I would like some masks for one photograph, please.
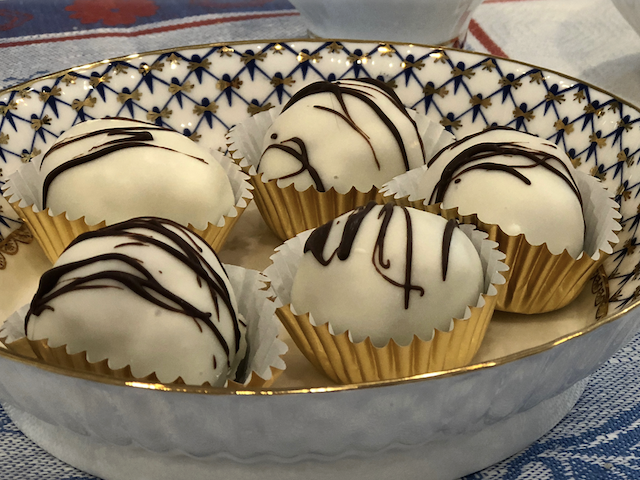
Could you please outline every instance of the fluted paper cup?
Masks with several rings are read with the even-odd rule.
[[[66,212],[56,212],[49,208],[42,210],[42,187],[44,180],[37,167],[37,160],[34,159],[9,176],[3,191],[4,196],[20,217],[27,225],[51,262],[54,263],[67,246],[82,233],[97,230],[107,225],[104,221],[94,224],[87,223],[84,216],[79,218],[70,218]],[[245,173],[228,157],[216,153],[212,156],[222,165],[231,183],[235,203],[226,214],[203,225],[186,225],[189,229],[201,236],[215,250],[221,249],[233,227],[252,199],[252,188]],[[186,184],[183,188],[190,188]]]
[[[457,218],[460,223],[473,224],[489,234],[489,238],[499,243],[499,249],[506,254],[505,263],[510,267],[508,284],[499,294],[496,309],[516,313],[532,314],[549,312],[566,306],[578,296],[588,281],[612,252],[618,241],[617,232],[622,229],[617,221],[620,217],[619,208],[610,192],[604,188],[596,178],[577,170],[573,174],[583,200],[583,211],[586,228],[584,251],[575,259],[565,250],[559,254],[551,253],[546,244],[532,245],[523,234],[512,236],[505,233],[498,225],[483,222],[477,214],[461,215],[456,208],[442,210],[441,205],[425,205],[426,200],[415,194],[420,179],[427,168],[418,168],[397,177],[383,186],[380,192],[385,200],[400,205],[409,206],[439,214],[447,218]]]
[[[272,293],[266,284],[266,277],[259,272],[235,266],[224,265],[238,302],[238,309],[247,324],[246,334],[249,345],[247,359],[247,376],[238,382],[229,380],[226,386],[233,389],[246,387],[257,388],[270,386],[285,369],[285,364],[282,357],[287,351],[287,345],[278,338],[280,325],[275,313],[275,305],[271,299]],[[36,358],[46,364],[123,379],[143,382],[173,384],[185,384],[180,376],[171,382],[160,382],[155,372],[143,377],[133,377],[130,365],[117,369],[110,368],[108,358],[98,362],[88,362],[86,351],[68,353],[66,345],[55,347],[49,346],[47,340],[30,340],[25,336],[24,320],[30,306],[26,305],[15,312],[5,321],[0,331],[0,339],[8,349],[25,356]],[[209,386],[208,382],[202,386]]]
[[[277,297],[278,306],[276,313],[299,349],[316,368],[335,382],[346,384],[400,378],[465,366],[473,359],[484,337],[495,307],[498,293],[505,283],[504,273],[509,269],[503,262],[504,254],[497,250],[497,244],[487,239],[487,234],[470,225],[460,225],[461,229],[471,240],[481,258],[484,271],[484,288],[475,305],[468,306],[462,319],[452,318],[450,331],[434,329],[433,337],[429,339],[419,338],[416,334],[408,345],[400,345],[393,340],[381,347],[375,346],[369,337],[360,342],[354,342],[348,331],[340,334],[335,334],[330,321],[319,325],[308,312],[295,312],[290,303],[290,294],[299,262],[304,254],[303,249],[311,231],[303,232],[280,246],[272,257],[272,264],[264,271]]]
[[[280,240],[286,240],[306,230],[317,227],[359,206],[365,205],[371,201],[382,201],[377,188],[373,187],[364,193],[354,188],[343,192],[330,187],[326,192],[319,192],[313,186],[301,191],[294,184],[284,187],[280,181],[274,180],[264,182],[256,170],[262,154],[263,141],[265,134],[284,107],[280,106],[257,114],[245,120],[232,128],[228,134],[229,155],[250,175],[250,180],[255,190],[255,200],[260,213],[271,230]],[[413,110],[407,110],[417,126],[425,148],[425,153],[427,160],[442,148],[454,141],[454,137],[437,123]]]

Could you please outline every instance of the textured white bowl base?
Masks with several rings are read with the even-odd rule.
[[[124,447],[107,444],[95,438],[84,437],[61,427],[55,427],[9,405],[3,406],[13,421],[25,434],[46,451],[77,468],[107,480],[173,480],[177,478],[187,478],[191,480],[213,480],[234,478],[244,480],[297,480],[303,477],[307,480],[328,479],[370,480],[396,478],[420,478],[426,480],[452,480],[485,468],[524,449],[551,429],[573,408],[587,384],[588,378],[582,380],[560,394],[544,401],[529,410],[512,416],[475,433],[466,433],[415,446],[393,446],[374,454],[346,454],[341,458],[312,459],[303,458],[286,461],[268,458],[257,459],[250,463],[242,463],[220,456],[198,459],[178,454],[156,454],[138,447]],[[469,452],[465,456],[458,452]]]

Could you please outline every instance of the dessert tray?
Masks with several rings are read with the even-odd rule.
[[[133,55],[65,70],[0,92],[0,181],[54,142],[55,138],[78,121],[107,116],[131,117],[171,127],[212,150],[226,151],[225,133],[241,119],[283,103],[302,86],[315,80],[370,76],[391,84],[405,104],[438,121],[459,138],[495,123],[534,133],[558,144],[570,155],[576,167],[600,179],[622,207],[620,243],[577,300],[561,310],[541,315],[496,314],[480,351],[468,367],[391,381],[338,386],[315,371],[282,330],[290,351],[283,357],[288,367],[270,388],[239,390],[131,382],[49,366],[0,348],[0,401],[16,424],[39,445],[74,466],[106,479],[235,478],[251,479],[390,478],[452,479],[481,469],[523,449],[553,427],[575,404],[586,384],[586,378],[640,330],[635,308],[640,302],[639,200],[640,110],[621,99],[579,80],[523,63],[465,51],[417,45],[328,40],[271,40],[196,46]],[[3,198],[0,209],[0,312],[3,319],[29,301],[50,262]],[[240,218],[220,254],[224,262],[263,271],[270,263],[269,257],[278,243],[252,203]]]

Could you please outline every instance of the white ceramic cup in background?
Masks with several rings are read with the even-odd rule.
[[[307,22],[310,35],[324,38],[390,41],[463,47],[471,15],[483,0],[290,0]]]

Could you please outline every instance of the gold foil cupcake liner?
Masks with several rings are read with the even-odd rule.
[[[280,325],[275,314],[275,306],[270,298],[272,294],[266,287],[266,278],[259,272],[229,265],[224,265],[238,300],[239,311],[247,322],[247,336],[250,346],[248,361],[248,374],[243,382],[228,380],[226,387],[232,389],[255,388],[265,388],[271,386],[286,367],[282,357],[287,352],[287,346],[278,337]],[[51,347],[47,339],[37,340],[28,339],[24,332],[24,322],[29,306],[27,305],[17,311],[5,321],[0,332],[0,341],[11,351],[20,355],[37,359],[44,363],[77,371],[102,375],[127,380],[149,383],[162,383],[166,385],[185,385],[184,380],[180,377],[170,382],[161,382],[155,373],[140,377],[134,376],[129,365],[116,369],[110,368],[108,358],[97,362],[90,362],[87,358],[87,352],[68,353],[66,345]],[[208,381],[201,386],[211,386]]]
[[[461,215],[456,208],[442,209],[440,205],[424,205],[424,200],[414,195],[420,177],[427,169],[416,169],[387,183],[380,191],[386,201],[405,206],[410,206],[441,215],[446,218],[457,218],[462,224],[472,224],[489,234],[489,238],[499,244],[499,249],[506,254],[505,263],[510,267],[509,280],[498,296],[496,309],[508,312],[530,314],[544,313],[559,309],[571,303],[580,293],[588,281],[613,251],[613,246],[619,242],[616,232],[620,231],[618,204],[612,199],[612,195],[603,187],[597,179],[580,171],[576,171],[574,176],[584,202],[583,206],[586,228],[584,252],[577,258],[573,258],[566,250],[559,254],[551,253],[546,244],[533,245],[528,242],[524,234],[513,236],[507,234],[497,225],[483,222],[476,214]]]
[[[384,347],[376,347],[368,337],[361,342],[352,342],[348,331],[340,334],[334,334],[330,322],[318,325],[308,313],[300,314],[292,310],[290,303],[290,291],[306,240],[311,232],[305,232],[289,240],[279,247],[272,259],[272,265],[265,270],[277,297],[278,307],[275,312],[297,346],[314,367],[335,382],[345,384],[394,379],[461,367],[469,364],[481,345],[495,308],[498,293],[505,283],[504,273],[508,268],[503,262],[504,255],[496,248],[497,244],[487,239],[487,234],[467,225],[462,225],[461,229],[469,236],[481,257],[485,273],[485,291],[479,296],[477,304],[468,307],[463,319],[452,318],[452,328],[448,331],[434,330],[433,339],[425,340],[414,336],[409,345],[400,345],[391,339]]]
[[[38,207],[41,203],[38,191],[41,180],[36,172],[35,164],[29,162],[9,177],[3,194],[20,217],[27,225],[51,262],[55,262],[67,246],[78,236],[83,233],[97,230],[107,225],[104,221],[90,226],[84,218],[70,219],[65,212],[56,215],[51,209],[42,210]],[[201,229],[189,224],[188,228],[202,237],[214,250],[219,251],[236,223],[253,198],[252,189],[247,176],[230,158],[215,154],[214,156],[224,168],[231,183],[235,201],[235,205],[215,225],[209,222],[205,228]]]
[[[353,188],[346,192],[340,192],[332,188],[325,192],[319,192],[313,187],[300,191],[292,184],[286,187],[279,186],[279,182],[275,180],[264,182],[256,170],[262,153],[262,143],[266,132],[280,112],[283,107],[277,107],[257,114],[236,125],[228,134],[229,155],[250,177],[250,181],[254,189],[256,204],[263,218],[271,230],[279,239],[284,241],[306,230],[317,227],[359,206],[365,205],[371,201],[382,201],[377,188],[373,187],[366,193]],[[408,110],[417,125],[425,146],[427,159],[445,146],[454,141],[454,137],[437,123],[414,111]]]
[[[265,222],[271,230],[279,239],[284,241],[306,230],[317,227],[357,207],[379,199],[378,190],[374,188],[368,192],[361,192],[353,188],[349,192],[342,194],[332,188],[326,192],[319,192],[313,187],[301,192],[292,185],[282,188],[278,187],[276,179],[265,183],[261,181],[262,174],[250,176],[250,181],[255,190],[255,202]]]

